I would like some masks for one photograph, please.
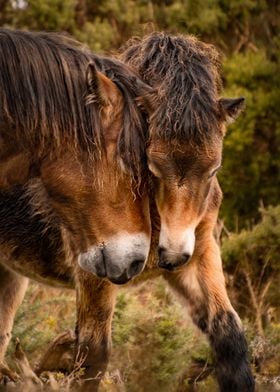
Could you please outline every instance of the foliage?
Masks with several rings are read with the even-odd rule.
[[[233,229],[234,216],[238,215],[241,219],[241,226],[244,226],[244,218],[255,218],[257,214],[257,207],[261,200],[266,205],[279,203],[280,173],[280,118],[277,109],[280,104],[280,97],[279,93],[280,83],[279,64],[266,57],[265,50],[261,50],[256,53],[250,52],[236,54],[225,61],[224,70],[226,77],[226,94],[230,96],[242,95],[246,97],[247,109],[238,121],[230,127],[225,139],[225,144],[223,170],[220,177],[224,194],[224,201],[221,214],[228,218],[227,223],[229,227]]]
[[[253,271],[259,276],[264,265],[271,267],[274,275],[280,272],[279,256],[280,252],[280,206],[276,206],[261,210],[262,216],[262,220],[250,230],[243,230],[238,234],[232,234],[223,242],[222,251],[223,259],[227,267],[235,267],[238,262],[243,266],[247,266],[248,263],[254,264]]]
[[[238,234],[231,234],[228,238],[224,240],[222,247],[222,253],[226,271],[234,276],[234,280],[233,284],[236,292],[236,306],[240,308],[240,313],[248,316],[255,321],[258,333],[264,335],[264,328],[271,323],[271,321],[279,319],[279,314],[277,314],[277,308],[279,301],[279,289],[280,267],[279,263],[280,245],[280,206],[276,206],[261,210],[262,220],[251,229],[243,230]]]
[[[205,338],[198,330],[194,328],[177,299],[167,288],[162,280],[146,282],[137,287],[121,289],[119,293],[113,324],[113,349],[108,372],[103,383],[101,390],[105,392],[111,391],[116,377],[124,382],[124,389],[132,392],[183,391],[193,390],[188,383],[188,370],[194,364],[200,361],[207,362],[210,366],[212,361],[208,343]],[[48,343],[64,330],[73,329],[75,324],[75,308],[74,293],[45,288],[37,284],[31,283],[26,298],[16,317],[13,333],[14,339],[19,338],[30,362],[33,367],[46,350]],[[261,343],[256,335],[254,325],[245,319],[245,329],[249,344],[252,360],[258,362],[260,355],[262,359],[262,367],[257,372],[258,381],[268,383],[276,379],[279,372],[280,357],[279,342],[280,325],[273,321],[265,330],[265,341]],[[218,390],[214,378],[210,377],[198,383],[197,390],[201,392]],[[14,340],[10,345],[8,359],[9,365],[13,363]]]
[[[180,374],[184,371],[194,358],[199,359],[209,360],[209,347],[204,337],[198,332],[194,334],[193,328],[185,317],[182,318],[182,311],[177,302],[166,289],[163,282],[151,282],[137,288],[127,291],[122,291],[119,297],[113,327],[113,337],[115,345],[114,349],[113,364],[115,360],[126,382],[127,389],[132,392],[161,390],[162,391],[172,391]],[[120,365],[121,356],[124,362]]]
[[[39,358],[51,340],[63,330],[72,329],[75,324],[75,298],[74,294],[68,290],[63,291],[54,289],[47,289],[43,286],[32,283],[30,286],[22,304],[17,313],[14,324],[13,333],[13,338],[19,338],[27,355],[31,355],[33,365]],[[14,342],[11,342],[8,353],[11,356],[14,349]]]
[[[178,383],[179,377],[193,360],[202,360],[211,362],[209,346],[204,336],[195,329],[184,314],[177,300],[167,289],[163,281],[160,280],[146,283],[134,288],[120,290],[113,322],[113,351],[107,379],[118,371],[128,390],[132,392],[149,391],[172,391]],[[33,367],[46,350],[47,346],[61,331],[74,328],[75,322],[75,308],[74,293],[51,289],[43,288],[39,285],[32,283],[22,306],[17,315],[13,331],[14,339],[18,337]],[[11,366],[13,362],[14,341],[9,346],[8,362]]]

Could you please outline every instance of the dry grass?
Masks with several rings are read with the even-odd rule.
[[[113,325],[113,350],[108,370],[102,381],[100,392],[183,392],[187,391],[212,392],[217,391],[217,385],[211,374],[212,359],[208,344],[203,335],[193,327],[178,302],[169,291],[161,280],[146,283],[134,288],[120,290]],[[61,331],[72,330],[75,324],[75,295],[70,291],[49,289],[35,284],[31,284],[24,302],[17,315],[13,333],[14,338],[10,345],[7,357],[7,363],[20,377],[14,376],[16,383],[10,382],[0,389],[6,392],[14,391],[31,392],[39,390],[50,391],[68,391],[74,382],[78,382],[84,370],[79,365],[67,375],[57,372],[43,372],[38,380],[31,371],[38,368],[49,344],[59,335],[72,338],[70,332],[61,335]],[[262,367],[256,370],[257,381],[262,384],[260,391],[276,391],[279,385],[279,335],[280,329],[278,324],[270,325],[264,344],[257,341],[254,326],[245,322],[253,359],[262,358]],[[20,347],[15,342],[16,337],[20,339],[24,360],[19,362],[16,354]],[[30,362],[30,370],[25,361]],[[6,380],[12,378],[5,375]]]

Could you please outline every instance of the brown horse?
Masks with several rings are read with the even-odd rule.
[[[142,39],[131,39],[120,55],[121,59],[135,69],[143,80],[151,85],[155,91],[149,92],[142,102],[148,101],[150,115],[149,120],[148,165],[154,177],[155,204],[161,221],[159,236],[153,243],[158,246],[158,265],[163,269],[162,273],[172,288],[184,298],[194,323],[208,336],[216,358],[216,372],[221,391],[254,391],[254,383],[247,357],[247,345],[239,318],[231,304],[226,291],[219,249],[213,234],[222,197],[216,174],[221,165],[223,138],[225,134],[225,125],[237,116],[244,105],[244,98],[230,99],[220,98],[222,84],[219,72],[220,67],[219,56],[214,47],[189,36],[174,36],[162,33],[154,33]],[[151,263],[147,263],[147,270]]]
[[[0,33],[0,272],[0,362],[2,362],[10,337],[15,312],[23,297],[27,286],[27,277],[45,283],[77,288],[77,335],[80,351],[86,346],[88,353],[87,361],[96,360],[91,364],[93,373],[103,369],[110,342],[108,331],[111,322],[115,288],[110,282],[125,283],[142,270],[149,251],[150,235],[149,199],[144,191],[146,123],[144,114],[135,101],[150,89],[126,66],[115,60],[94,56],[81,48],[73,40],[53,34],[20,32],[2,29]]]
[[[151,196],[153,224],[152,237],[149,259],[144,272],[136,278],[134,282],[153,277],[163,275],[168,282],[184,299],[195,324],[208,335],[217,359],[217,376],[222,391],[253,391],[254,384],[248,364],[246,343],[239,319],[231,305],[226,292],[218,247],[214,239],[213,232],[221,199],[221,192],[213,173],[220,163],[225,120],[237,115],[244,100],[219,100],[219,85],[218,60],[214,49],[190,37],[173,37],[162,34],[154,34],[142,40],[133,41],[121,57],[130,63],[157,91],[153,92],[147,91],[139,101],[149,108],[150,133],[147,137],[150,169],[155,176],[151,187],[155,194],[156,206]],[[95,279],[92,275],[85,275],[80,269],[78,291],[78,325],[80,335],[88,337],[81,342],[87,343],[89,353],[84,365],[86,369],[86,376],[94,376],[105,370],[108,359],[111,323],[111,318],[114,307],[115,287],[106,280]],[[80,255],[80,262],[84,267],[88,265],[90,271],[98,273],[96,266],[96,251],[91,249]],[[89,390],[96,390],[100,379],[96,379],[88,386]],[[128,162],[122,157],[124,174],[130,172]],[[14,311],[18,301],[11,295],[10,305]],[[80,295],[79,287],[88,287]],[[160,242],[159,259],[156,251]],[[139,156],[139,148],[135,157]]]

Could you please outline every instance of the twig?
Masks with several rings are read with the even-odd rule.
[[[20,342],[18,338],[16,340],[16,346],[14,356],[15,354],[16,363],[20,372],[24,378],[31,380],[34,383],[38,385],[42,386],[42,382],[41,381],[37,376],[32,369],[26,356],[20,344]]]
[[[263,337],[264,336],[264,332],[262,323],[261,314],[261,308],[259,303],[258,305],[258,301],[252,284],[251,278],[248,272],[247,271],[243,271],[243,273],[245,277],[247,285],[250,295],[252,304],[256,312],[256,324],[259,335]]]

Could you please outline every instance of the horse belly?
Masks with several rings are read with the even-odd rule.
[[[59,286],[69,287],[73,286],[72,269],[64,260],[65,256],[63,250],[63,242],[59,226],[46,221],[45,217],[39,214],[35,214],[32,208],[30,196],[26,191],[26,188],[18,184],[7,191],[0,191],[0,262],[9,268],[20,274],[43,283]]]
[[[67,276],[53,273],[49,273],[48,271],[43,271],[40,267],[40,262],[32,260],[32,262],[28,261],[8,259],[4,256],[4,258],[0,249],[0,257],[1,261],[0,263],[7,267],[11,270],[23,276],[33,280],[37,282],[50,286],[59,288],[63,288],[74,289],[74,282],[71,275]]]

